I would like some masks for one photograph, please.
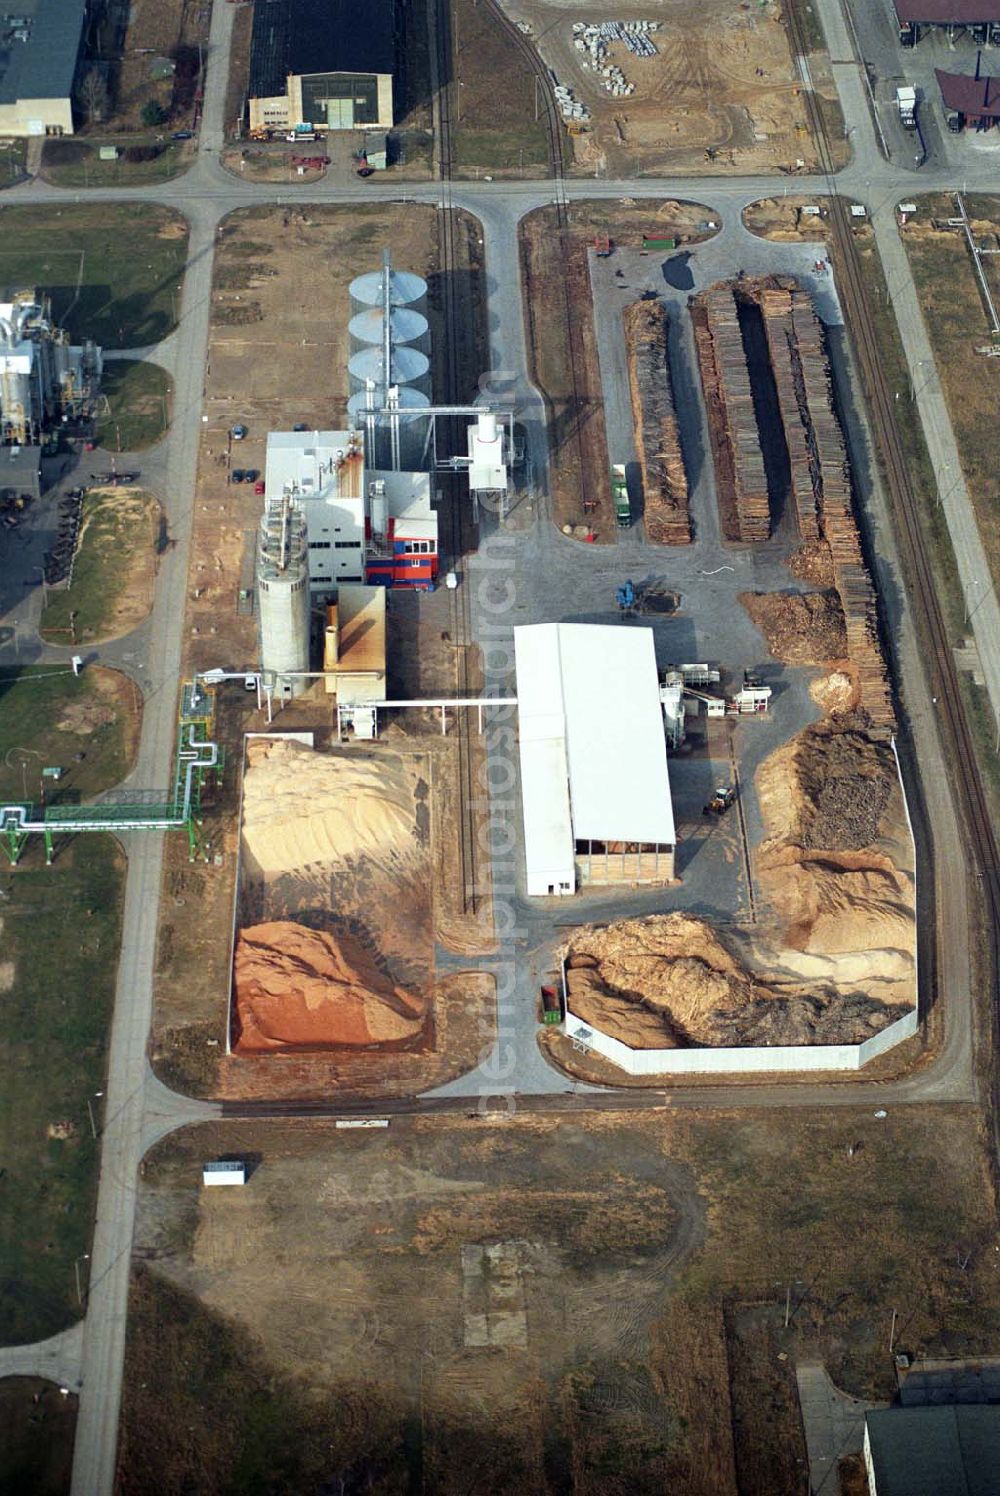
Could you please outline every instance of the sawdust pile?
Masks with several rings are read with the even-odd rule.
[[[853,669],[846,661],[840,668],[834,670],[812,682],[809,687],[811,698],[829,715],[840,715],[857,710],[860,699],[860,691]]]
[[[820,664],[846,657],[848,645],[844,613],[836,591],[797,594],[785,593],[740,593],[740,600],[754,623],[764,635],[769,651],[777,660],[794,665]]]
[[[415,831],[412,791],[402,764],[387,757],[375,761],[355,756],[325,755],[295,741],[261,740],[248,744],[243,807],[243,855],[246,872],[267,878],[316,864],[339,865],[362,857],[383,872],[403,879],[423,853]]]
[[[802,979],[857,986],[888,1001],[913,1003],[915,933],[913,851],[894,759],[888,746],[834,722],[809,727],[767,759],[756,775],[757,792],[768,836],[756,856],[758,888],[783,924],[780,951],[769,953],[758,947],[760,961],[779,960],[784,970]]]
[[[235,951],[234,986],[238,1024],[235,1051],[240,1054],[322,1048],[398,1044],[419,1038],[426,1015],[426,1000],[393,983],[359,942],[349,936],[336,937],[289,921],[274,921],[240,930]]]
[[[678,913],[622,922],[598,929],[586,927],[575,935],[566,953],[569,1005],[575,1016],[635,1049],[659,1048],[800,1045],[862,1041],[900,1016],[900,1010],[863,991],[839,992],[828,986],[805,987],[758,980],[704,921]]]

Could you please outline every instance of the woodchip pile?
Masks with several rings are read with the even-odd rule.
[[[754,406],[750,375],[739,320],[733,284],[713,287],[695,300],[692,309],[696,346],[716,470],[716,480],[723,531],[727,540],[748,542],[766,540],[770,534],[770,510],[766,473]]]
[[[626,307],[623,314],[633,417],[638,440],[644,492],[644,520],[647,538],[654,544],[681,545],[691,541],[687,478],[680,446],[668,358],[666,308],[661,301],[639,301]]]

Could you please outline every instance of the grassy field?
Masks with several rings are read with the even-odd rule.
[[[83,502],[83,519],[70,587],[66,590],[50,589],[39,627],[42,636],[55,642],[80,644],[118,637],[133,630],[147,615],[151,605],[161,521],[160,505],[148,495],[134,489],[88,490]]]
[[[89,1249],[99,1155],[86,1108],[89,1097],[99,1124],[106,1063],[106,1034],[113,1001],[119,940],[124,858],[117,844],[107,836],[81,836],[59,850],[53,867],[45,868],[41,846],[31,847],[17,868],[0,871],[0,967],[4,1020],[0,1036],[0,1072],[4,1077],[4,1105],[0,1112],[0,1155],[3,1159],[3,1210],[0,1214],[0,1342],[17,1343],[45,1337],[64,1327],[81,1313],[73,1266]],[[86,1290],[86,1262],[79,1262],[82,1290]]]
[[[547,140],[542,122],[536,120],[534,75],[485,7],[471,0],[453,0],[452,56],[457,85],[452,104],[455,165],[460,173],[476,175],[483,173],[543,175],[548,165]]]
[[[88,1249],[95,1191],[97,1154],[87,1110],[88,1097],[101,1116],[95,1093],[103,1089],[106,1033],[116,974],[124,859],[116,842],[106,836],[85,836],[57,845],[54,865],[46,869],[41,845],[30,846],[15,869],[0,862],[0,985],[4,1022],[0,1032],[0,1073],[4,1078],[4,1104],[0,1111],[0,1157],[3,1166],[0,1220],[0,1343],[26,1342],[55,1332],[79,1314],[74,1264]],[[60,765],[66,772],[58,784],[45,780],[50,800],[70,802],[89,797],[120,782],[133,763],[138,727],[132,685],[120,674],[93,665],[80,674],[42,670],[0,675],[0,795],[38,800],[42,766]]]
[[[940,195],[920,199],[920,210],[902,232],[959,451],[960,458],[995,583],[1000,579],[1000,472],[997,468],[992,424],[1000,393],[1000,360],[976,354],[975,346],[988,344],[989,326],[963,235],[958,230],[933,230],[930,219],[952,216],[955,210],[951,197]],[[969,213],[981,216],[981,229],[1000,228],[1000,199],[978,198],[969,203]]]
[[[213,1126],[172,1136],[147,1159],[136,1240],[143,1262],[135,1281],[125,1382],[122,1492],[181,1488],[196,1477],[215,1490],[358,1489],[596,1496],[674,1491],[690,1496],[766,1496],[800,1490],[804,1450],[792,1372],[796,1356],[822,1356],[839,1385],[876,1400],[890,1397],[896,1377],[886,1346],[894,1308],[897,1347],[913,1354],[977,1355],[992,1347],[1000,1330],[995,1204],[981,1119],[973,1108],[906,1108],[881,1119],[864,1105],[834,1114],[773,1112],[516,1118],[495,1126],[446,1119],[394,1123],[388,1133],[347,1136],[320,1122]],[[502,1277],[497,1300],[467,1275],[465,1245],[504,1243],[522,1253],[524,1276]],[[202,1192],[197,1171],[209,1154],[248,1157],[255,1166],[245,1191]],[[470,1338],[470,1313],[497,1314],[507,1338],[502,1350]],[[255,1464],[236,1480],[230,1473],[241,1449]]]
[[[158,365],[146,361],[122,360],[106,363],[102,378],[102,394],[107,401],[98,420],[96,434],[97,443],[111,452],[133,452],[145,449],[160,439],[168,429],[173,388],[169,375]]]
[[[139,731],[138,700],[134,685],[121,673],[90,665],[78,676],[61,667],[0,671],[0,797],[38,801],[42,766],[59,766],[64,772],[58,783],[46,780],[46,797],[50,803],[79,803],[116,784],[126,776],[133,760]]]
[[[73,1443],[77,1412],[76,1396],[63,1396],[53,1384],[45,1381],[19,1377],[0,1380],[0,1496],[64,1496],[70,1489]]]
[[[0,207],[0,278],[5,284],[39,288],[51,296],[53,316],[77,341],[89,336],[103,347],[133,347],[156,343],[175,327],[186,260],[188,226],[179,214],[148,204],[84,205],[69,203],[62,207]]]
[[[47,140],[43,152],[41,174],[45,180],[62,187],[80,187],[139,186],[171,180],[189,167],[193,161],[192,142],[164,141],[153,160],[128,160],[125,152],[135,147],[140,150],[157,148],[155,134],[136,138],[109,137],[105,139]],[[119,151],[119,158],[112,161],[100,159],[100,147],[113,144]]]

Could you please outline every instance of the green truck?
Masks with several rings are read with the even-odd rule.
[[[626,478],[625,464],[613,464],[611,482],[617,528],[628,529],[631,525],[631,513]]]

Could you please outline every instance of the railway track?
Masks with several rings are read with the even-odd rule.
[[[918,496],[915,491],[895,416],[895,398],[884,375],[867,287],[846,202],[836,192],[832,154],[825,121],[811,89],[804,90],[807,113],[830,194],[830,218],[837,260],[838,289],[868,399],[868,411],[896,521],[897,540],[912,599],[920,599],[921,633],[931,692],[936,700],[943,748],[950,767],[977,872],[982,886],[988,932],[993,1060],[991,1067],[991,1095],[995,1156],[1000,1163],[1000,1080],[997,1069],[1000,1041],[1000,866],[997,841],[982,788],[974,742],[963,703],[958,670],[937,595],[934,572],[925,542]],[[803,55],[804,43],[796,0],[786,0],[786,18],[794,48]],[[966,939],[965,932],[957,932],[955,938]],[[938,940],[948,937],[939,928]]]
[[[453,173],[451,15],[448,0],[436,0],[435,44],[439,85],[435,102],[435,125],[442,196],[438,212],[439,246],[439,273],[441,281],[444,347],[437,350],[443,403],[456,404],[469,393],[462,389],[457,281],[459,269],[457,213],[453,202],[451,186]],[[465,710],[456,714],[459,771],[459,842],[463,911],[475,915],[479,907],[478,847],[469,716]],[[469,696],[469,654],[472,647],[469,587],[467,583],[451,593],[451,634],[456,660],[456,695]],[[468,508],[455,477],[449,474],[441,482],[447,498],[447,531],[450,556],[456,566],[475,546],[476,539]],[[454,430],[443,430],[450,450],[457,450]]]

